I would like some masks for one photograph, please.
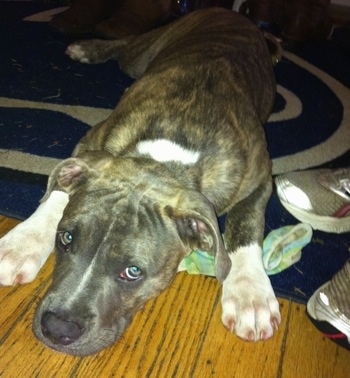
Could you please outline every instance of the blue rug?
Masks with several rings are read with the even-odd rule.
[[[35,209],[45,190],[47,175],[59,160],[69,157],[75,145],[91,126],[108,116],[132,80],[122,73],[114,61],[92,67],[69,60],[64,53],[66,46],[71,42],[70,38],[54,33],[47,24],[48,14],[43,12],[60,7],[61,3],[26,1],[0,1],[0,41],[2,48],[0,64],[0,214],[25,220]],[[278,86],[275,107],[266,127],[266,131],[270,154],[273,159],[274,174],[320,166],[331,167],[350,165],[350,45],[350,34],[349,27],[335,30],[332,40],[308,45],[296,55],[286,52],[282,62],[275,69]],[[278,295],[304,303],[317,287],[331,278],[350,256],[350,234],[337,235],[314,231],[312,242],[303,249],[302,260],[287,270],[270,278]],[[266,233],[281,226],[298,223],[295,219],[284,210],[274,194],[267,208]]]

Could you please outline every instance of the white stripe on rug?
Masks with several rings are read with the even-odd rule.
[[[350,89],[323,71],[290,52],[284,52],[283,55],[289,60],[310,72],[326,84],[334,93],[342,104],[343,108],[343,118],[338,128],[332,136],[322,143],[304,151],[274,159],[273,160],[273,174],[280,174],[286,172],[305,169],[321,165],[329,161],[333,160],[347,152],[350,148]],[[317,131],[317,125],[314,125],[316,134]]]
[[[111,113],[113,109],[100,108],[84,106],[74,105],[63,105],[44,102],[39,102],[16,99],[12,98],[0,97],[0,107],[15,108],[21,108],[36,109],[54,111],[60,112],[70,116],[88,125],[93,126],[107,118]]]
[[[27,172],[39,174],[48,175],[53,169],[61,160],[53,158],[35,155],[14,150],[10,150],[0,149],[0,167],[5,168]]]
[[[350,149],[350,89],[323,71],[295,55],[288,52],[283,52],[284,56],[289,60],[310,72],[324,82],[334,93],[342,104],[344,112],[342,121],[338,128],[332,136],[322,143],[309,149],[293,154],[273,159],[273,174],[279,174],[290,171],[305,169],[320,165],[335,159],[345,153]],[[0,97],[0,107],[39,109],[60,112],[70,116],[90,126],[94,126],[108,117],[111,113],[113,109],[98,108],[85,106],[69,105],[64,105],[42,102],[38,102]],[[55,165],[62,160],[34,155],[13,150],[0,150],[0,166],[23,171],[42,174],[48,174]],[[302,110],[302,105],[296,95],[287,89],[277,84],[277,90],[286,100],[286,107],[281,111],[270,116],[269,122],[273,122],[295,118],[301,114]]]

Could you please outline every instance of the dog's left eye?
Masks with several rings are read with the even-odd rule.
[[[142,272],[138,267],[134,266],[128,266],[124,271],[120,273],[119,277],[121,280],[130,281],[135,281],[141,278],[142,274]]]

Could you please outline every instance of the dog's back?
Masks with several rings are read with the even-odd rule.
[[[245,196],[270,174],[270,165],[262,126],[271,111],[274,99],[275,85],[271,57],[262,33],[250,21],[235,13],[218,8],[204,11],[197,11],[174,23],[142,35],[119,41],[103,41],[95,40],[79,42],[84,51],[84,58],[77,56],[76,46],[69,47],[69,55],[80,60],[95,62],[99,59],[115,58],[126,73],[139,79],[126,92],[111,116],[99,127],[92,129],[77,148],[75,154],[79,154],[85,150],[106,150],[118,156],[136,156],[139,152],[137,145],[140,141],[163,139],[172,141],[191,151],[201,151],[201,157],[196,163],[196,168],[191,168],[195,174],[202,172],[197,180],[203,194],[213,202],[217,211],[221,213]],[[225,165],[225,169],[218,169],[225,162],[232,162]],[[229,198],[228,204],[223,198]]]

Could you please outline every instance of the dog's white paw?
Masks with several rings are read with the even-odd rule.
[[[230,255],[232,262],[232,267],[229,274],[223,283],[222,309],[223,307],[222,320],[223,324],[232,332],[234,332],[243,339],[249,341],[266,340],[270,338],[278,327],[281,321],[279,306],[269,279],[263,267],[261,260],[261,250],[259,246],[255,245],[242,248]]]
[[[0,240],[0,285],[7,286],[18,284],[23,284],[31,282],[36,276],[40,269],[42,267],[53,248],[53,244],[52,240],[48,243],[41,231],[35,228],[31,223],[26,221],[18,225]]]
[[[118,41],[104,40],[92,39],[88,39],[75,42],[69,45],[66,50],[66,54],[73,60],[78,61],[82,63],[89,64],[95,64],[102,63],[115,58],[115,51],[118,51],[118,47],[124,44],[123,40]]]
[[[47,200],[40,205],[33,215],[6,234],[0,241],[0,285],[7,286],[29,283],[34,279],[41,268],[54,248],[57,226],[61,218],[69,199],[68,194],[60,191],[53,191],[49,196]]]
[[[88,64],[91,63],[89,57],[87,56],[85,51],[83,47],[83,43],[81,42],[79,43],[73,43],[67,47],[66,52],[67,55],[73,60]]]

